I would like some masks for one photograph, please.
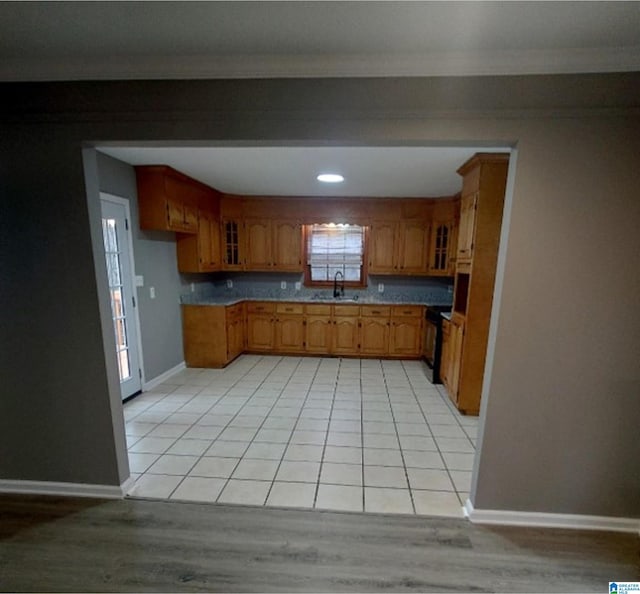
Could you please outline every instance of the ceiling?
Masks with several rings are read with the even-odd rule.
[[[633,71],[640,70],[640,2],[343,2],[309,2],[300,1],[230,2],[0,2],[0,81],[147,79],[493,75]],[[447,196],[460,190],[460,180],[454,171],[479,148],[371,147],[109,147],[99,149],[131,164],[165,163],[225,192],[244,194],[373,196]],[[319,185],[314,178],[322,169],[342,172],[347,180],[338,186]]]
[[[401,76],[422,76],[632,71],[640,69],[640,2],[455,2],[351,1],[309,2],[301,1],[229,2],[0,2],[0,81],[253,77]]]
[[[200,181],[225,193],[245,195],[298,196],[415,197],[432,197],[451,196],[461,190],[461,177],[456,173],[456,169],[480,149],[474,148],[426,147],[277,147],[99,147],[100,151],[132,165],[166,164]],[[316,181],[317,175],[324,172],[341,173],[346,180],[339,184],[326,184]],[[505,149],[488,148],[481,152],[504,152]]]

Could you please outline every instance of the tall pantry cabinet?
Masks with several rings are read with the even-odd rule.
[[[458,169],[463,181],[454,288],[454,302],[451,322],[445,323],[441,374],[450,397],[458,409],[465,414],[477,415],[479,411],[491,312],[509,158],[509,154],[478,153]]]

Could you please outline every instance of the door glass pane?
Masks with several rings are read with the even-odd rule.
[[[123,293],[121,267],[121,254],[118,239],[118,231],[115,219],[103,218],[102,222],[105,253],[113,322],[120,379],[121,382],[131,377],[128,339],[125,320],[126,310],[123,298]]]

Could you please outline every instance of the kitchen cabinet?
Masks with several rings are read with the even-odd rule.
[[[139,219],[140,229],[175,231],[185,233],[197,233],[198,227],[198,189],[199,183],[178,172],[167,166],[135,166],[138,197]]]
[[[333,328],[331,312],[331,305],[325,304],[307,304],[305,307],[305,350],[307,353],[320,354],[329,354],[331,350],[333,332]]]
[[[473,192],[467,195],[463,195],[461,199],[460,222],[458,234],[457,262],[470,262],[473,257],[475,226],[477,205],[479,194],[478,192]]]
[[[235,305],[226,307],[225,317],[226,321],[227,349],[227,360],[231,361],[241,354],[245,349],[245,319],[244,304],[240,303]]]
[[[402,274],[426,274],[428,270],[429,236],[430,223],[420,220],[414,221],[401,221],[398,226],[398,230],[397,247],[398,251],[397,258],[397,270]]]
[[[389,351],[389,333],[390,323],[389,319],[390,311],[390,306],[373,306],[365,305],[361,307],[360,328],[360,353],[366,355],[372,355],[385,356]]]
[[[299,353],[304,351],[305,343],[305,322],[303,314],[303,304],[287,303],[278,303],[276,306],[275,331],[275,348],[276,352],[290,352]]]
[[[477,154],[465,163],[457,172],[463,177],[456,269],[454,281],[454,299],[452,319],[449,327],[448,364],[442,364],[446,369],[446,386],[450,398],[461,412],[475,415],[479,413],[491,313],[508,166],[508,154]]]
[[[245,260],[244,229],[241,220],[230,218],[226,218],[222,220],[221,230],[222,240],[221,244],[223,255],[222,270],[243,270],[245,267]]]
[[[369,255],[369,274],[393,274],[397,273],[396,243],[397,239],[397,225],[395,222],[375,221],[370,225],[369,234],[369,243],[368,247]]]
[[[453,276],[457,249],[457,227],[454,220],[441,221],[437,220],[432,223],[431,232],[429,254],[429,274],[432,276]]]
[[[246,269],[254,271],[268,271],[273,269],[272,249],[272,238],[271,221],[260,219],[245,219],[244,224],[244,229],[246,245]]]
[[[376,274],[400,274],[404,275],[413,274],[419,275],[428,273],[429,227],[428,221],[420,220],[407,220],[399,222],[375,221],[370,225],[369,240],[369,273]]]
[[[303,271],[302,260],[302,226],[295,221],[281,220],[253,219],[247,218],[244,222],[244,230],[246,245],[246,269],[254,271],[270,271],[299,272]]]
[[[389,355],[400,356],[415,357],[421,354],[423,341],[422,332],[422,323],[424,315],[424,308],[421,306],[393,306],[391,312],[391,328],[389,346]]]
[[[338,354],[352,355],[360,352],[359,335],[359,306],[349,305],[333,305],[333,323],[331,353]]]
[[[247,305],[247,324],[246,328],[247,334],[246,338],[247,348],[250,351],[274,351],[274,317],[276,304],[272,302],[249,302]]]
[[[272,232],[273,242],[272,246],[273,258],[273,270],[287,272],[303,272],[303,265],[302,226],[298,221],[278,220],[272,221]]]
[[[244,316],[243,303],[231,306],[189,305],[182,305],[183,339],[185,362],[189,367],[202,367],[219,368],[227,364],[244,351]]]
[[[176,236],[178,271],[185,273],[211,272],[221,270],[222,263],[220,235],[220,224],[217,213],[218,207],[216,195],[213,191],[209,192],[201,191],[199,195],[198,218],[198,230],[196,235],[180,233]]]

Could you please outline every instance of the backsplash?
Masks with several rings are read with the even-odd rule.
[[[220,298],[286,299],[311,298],[315,296],[333,298],[332,288],[311,288],[303,286],[303,274],[294,273],[226,272],[206,275],[186,274],[181,275],[182,285],[181,303],[190,303],[203,299]],[[410,302],[445,305],[451,304],[453,297],[453,279],[436,277],[407,277],[370,275],[367,288],[361,289],[345,288],[345,297],[357,296],[361,301]],[[385,286],[383,292],[378,291],[379,282]],[[295,282],[300,282],[301,289],[296,291]],[[227,281],[231,281],[232,287],[227,287]],[[285,288],[280,287],[283,282],[287,284]]]

